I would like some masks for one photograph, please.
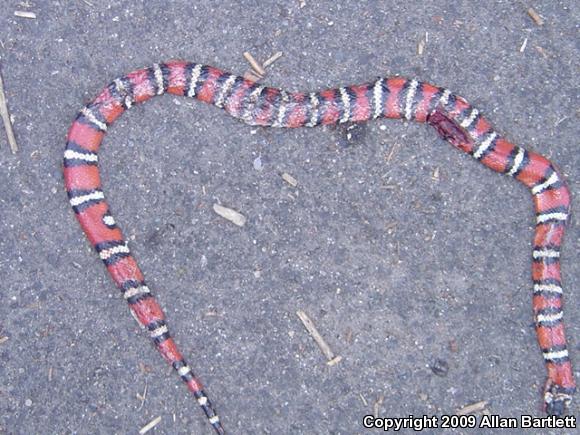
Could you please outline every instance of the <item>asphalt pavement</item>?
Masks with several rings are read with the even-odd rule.
[[[175,96],[163,96],[129,111],[108,131],[100,155],[103,186],[116,218],[166,313],[175,339],[207,389],[229,434],[366,434],[361,422],[368,413],[389,417],[453,414],[461,407],[485,400],[490,413],[514,418],[524,414],[541,416],[541,392],[546,373],[533,328],[530,269],[534,212],[529,192],[514,180],[495,174],[445,143],[424,125],[382,119],[355,127],[279,130],[247,126],[213,107]],[[291,90],[314,90],[369,81],[379,76],[404,75],[447,87],[476,105],[506,137],[551,159],[565,174],[575,201],[562,255],[566,323],[572,362],[580,368],[580,230],[577,217],[580,197],[578,3],[571,1],[285,1],[191,1],[4,0],[0,9],[0,66],[19,151],[11,155],[2,127],[0,141],[0,434],[133,434],[157,417],[162,418],[150,434],[211,434],[203,414],[139,328],[76,221],[65,195],[61,163],[67,130],[78,110],[114,78],[155,62],[178,58],[209,64],[241,75],[248,70],[245,50],[261,62],[280,51],[284,55],[269,67],[263,83]],[[296,310],[306,311],[340,362],[331,366],[300,322]],[[214,213],[215,203],[240,211],[248,220],[241,228]],[[485,430],[432,430],[423,433],[489,433]],[[531,6],[540,14],[541,25],[526,12]],[[294,187],[280,176],[286,172],[298,182]],[[35,19],[15,15],[15,11],[34,12]],[[577,399],[569,413],[580,415]]]

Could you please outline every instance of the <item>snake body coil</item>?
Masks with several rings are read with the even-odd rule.
[[[201,385],[182,356],[168,330],[163,311],[150,291],[122,233],[110,212],[101,186],[97,153],[106,130],[124,111],[157,95],[167,93],[191,97],[216,106],[250,125],[278,127],[300,127],[352,122],[364,122],[379,118],[395,118],[428,123],[446,140],[492,170],[512,177],[526,185],[532,192],[536,214],[536,224],[532,255],[533,305],[538,342],[543,353],[548,374],[543,397],[546,411],[552,415],[561,415],[571,400],[575,387],[562,321],[562,288],[560,272],[560,249],[570,206],[570,196],[564,180],[552,163],[542,156],[513,144],[497,133],[479,111],[462,98],[445,89],[421,82],[400,77],[380,78],[370,83],[308,93],[296,93],[263,86],[210,66],[182,61],[170,61],[132,72],[115,80],[104,89],[97,98],[83,108],[70,128],[64,158],[64,176],[69,200],[85,233],[109,271],[139,323],[147,329],[161,355],[170,363],[193,394],[217,433],[225,433],[219,418]]]

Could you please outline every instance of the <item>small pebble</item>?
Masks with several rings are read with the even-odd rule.
[[[25,406],[30,407],[32,406],[32,400],[30,399],[26,399],[25,402]]]

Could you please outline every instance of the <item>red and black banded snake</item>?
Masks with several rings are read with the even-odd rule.
[[[290,128],[352,122],[364,122],[379,118],[393,118],[426,123],[434,127],[440,136],[490,169],[517,179],[531,190],[536,214],[536,224],[532,255],[533,307],[538,342],[543,353],[548,374],[543,397],[546,412],[551,415],[562,415],[576,390],[562,322],[562,289],[560,269],[560,250],[570,209],[570,194],[562,176],[550,161],[540,155],[513,144],[497,133],[481,113],[464,99],[443,88],[401,77],[381,78],[366,84],[349,86],[309,93],[289,92],[252,82],[210,66],[182,61],[171,61],[135,71],[113,81],[90,103],[81,110],[69,130],[64,158],[64,178],[70,203],[82,228],[126,300],[139,323],[148,330],[159,352],[174,368],[194,396],[217,433],[225,433],[220,420],[201,384],[183,358],[168,330],[164,313],[149,289],[122,233],[110,212],[102,190],[98,165],[98,149],[109,126],[126,110],[155,96],[166,93],[191,97],[216,106],[250,125]]]

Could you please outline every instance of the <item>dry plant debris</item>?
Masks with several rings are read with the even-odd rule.
[[[139,434],[142,435],[146,434],[148,432],[156,426],[158,425],[161,420],[161,417],[159,416],[151,421],[146,425],[142,427],[139,431]]]
[[[4,86],[1,73],[0,74],[0,116],[3,120],[4,127],[12,153],[15,154],[18,150],[18,148],[14,134],[5,96],[4,90]]]
[[[245,216],[238,212],[232,209],[222,206],[218,204],[214,204],[213,209],[217,214],[235,224],[236,225],[241,227],[244,226],[247,220]]]
[[[327,360],[327,364],[330,366],[336,365],[343,358],[334,354],[334,353],[318,331],[316,327],[313,322],[305,312],[299,309],[296,313],[299,318],[308,332],[314,340],[323,353]]]
[[[458,416],[471,414],[483,411],[487,406],[488,405],[487,401],[481,401],[463,407],[460,409],[456,411],[456,415],[458,415]]]
[[[20,11],[18,10],[14,12],[14,15],[18,17],[32,19],[36,19],[36,14],[32,12],[24,11]]]
[[[274,53],[272,56],[265,61],[263,63],[263,67],[266,68],[273,64],[275,62],[283,56],[283,52],[281,51]]]
[[[295,187],[298,185],[298,181],[291,175],[287,173],[282,173],[281,176],[283,180],[293,187]]]
[[[530,7],[527,11],[527,12],[530,17],[534,22],[536,25],[541,26],[544,24],[544,20],[542,18],[534,9]]]
[[[284,53],[280,51],[275,53],[272,56],[262,63],[258,62],[251,53],[246,51],[243,55],[250,65],[251,69],[245,72],[243,76],[246,79],[251,81],[256,82],[264,78],[266,74],[266,68],[271,65],[280,58]]]
[[[254,58],[250,52],[244,52],[243,55],[246,59],[250,65],[251,67],[257,75],[263,77],[266,73],[266,72],[261,64]]]
[[[424,34],[419,41],[417,47],[417,54],[420,56],[422,56],[425,50],[428,40],[428,32],[425,32]]]

